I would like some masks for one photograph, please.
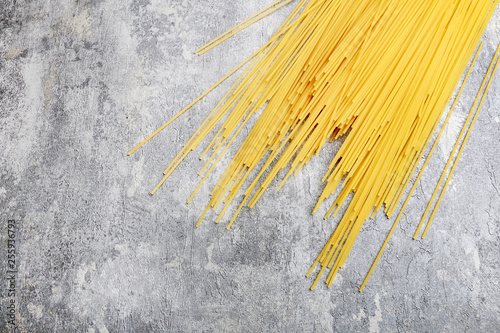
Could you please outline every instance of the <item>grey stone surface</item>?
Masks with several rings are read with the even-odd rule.
[[[208,201],[208,194],[218,178],[211,177],[191,205],[184,202],[198,183],[199,150],[190,155],[154,197],[147,195],[160,179],[163,170],[222,95],[230,82],[224,84],[132,157],[126,157],[126,152],[261,45],[293,8],[291,4],[202,57],[192,56],[192,51],[267,4],[272,0],[150,0],[26,1],[0,0],[0,272],[2,279],[0,306],[0,331],[7,332],[8,281],[7,240],[9,219],[17,220],[16,324],[19,332],[351,332],[494,332],[500,330],[500,78],[496,79],[427,239],[410,240],[444,164],[500,37],[500,13],[498,9],[484,34],[485,49],[432,162],[364,293],[357,290],[392,223],[379,213],[374,220],[367,221],[345,266],[330,290],[321,284],[313,293],[309,289],[312,280],[303,277],[339,220],[322,218],[310,214],[322,187],[321,178],[338,145],[330,145],[278,193],[274,184],[254,209],[244,209],[232,230],[214,224],[210,214],[198,230],[193,227]],[[216,172],[221,174],[226,158]]]

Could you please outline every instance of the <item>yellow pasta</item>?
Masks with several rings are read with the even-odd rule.
[[[467,82],[470,75],[475,64],[479,54],[483,46],[483,41],[480,45],[478,50],[466,75],[463,83],[448,114],[436,139],[415,181],[395,221],[377,255],[364,280],[359,289],[359,292],[363,290],[376,265],[389,241],[402,216],[411,197],[419,182],[436,147],[440,139],[456,105],[463,91],[464,87]],[[419,160],[424,152],[423,149],[420,153]],[[430,136],[428,140],[430,140]]]
[[[236,212],[229,221],[227,228],[231,227],[243,207],[254,207],[281,170],[287,170],[278,190],[330,141],[345,137],[343,144],[333,159],[323,179],[325,186],[312,213],[316,213],[324,201],[339,189],[339,194],[324,217],[334,216],[346,205],[345,211],[338,225],[308,272],[307,277],[320,265],[311,289],[315,288],[327,269],[326,285],[331,286],[338,271],[343,265],[365,221],[382,208],[389,218],[393,215],[462,75],[499,0],[357,0],[301,0],[290,15],[265,45],[131,151],[129,156],[222,82],[247,64],[244,71],[164,171],[164,176],[151,193],[156,192],[187,155],[205,141],[210,141],[200,157],[207,160],[200,172],[201,182],[187,201],[191,200],[252,118],[255,122],[212,191],[210,200],[196,225],[212,210],[218,212],[217,223],[222,220],[233,201],[243,195]],[[281,0],[273,3],[195,52],[203,54],[251,24],[287,4],[291,0]],[[364,287],[404,210],[413,191],[413,187],[360,290]]]

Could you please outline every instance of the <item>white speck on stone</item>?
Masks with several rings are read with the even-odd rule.
[[[84,38],[92,35],[91,25],[92,17],[88,9],[85,9],[79,13],[75,18],[73,22],[73,28],[75,33],[82,39],[84,39]]]
[[[369,317],[369,332],[374,333],[380,333],[380,328],[378,323],[383,321],[382,320],[382,313],[380,303],[380,297],[378,293],[377,292],[374,299],[376,308],[374,316]]]
[[[42,305],[39,305],[37,306],[30,302],[29,304],[28,302],[27,308],[30,314],[36,318],[37,319],[39,319],[43,317],[43,309]]]
[[[21,162],[20,165],[24,165],[32,149],[34,142],[37,142],[38,130],[40,126],[40,114],[42,110],[44,95],[43,97],[42,79],[44,72],[44,65],[38,55],[34,55],[31,60],[23,67],[22,72],[23,80],[25,84],[25,99],[26,103],[29,107],[30,117],[23,117],[23,122],[17,131],[19,135],[15,145],[16,148],[9,153],[9,151],[5,152],[13,160]]]
[[[101,325],[98,327],[99,333],[109,333],[109,332],[105,325]]]
[[[93,262],[89,264],[83,264],[78,267],[78,269],[76,273],[75,283],[79,286],[85,285],[86,284],[85,279],[85,275],[91,270],[95,270],[96,268],[96,264],[97,263]]]
[[[499,117],[495,117],[495,122],[500,123],[500,118]]]
[[[365,318],[367,318],[366,313],[365,315],[364,309],[360,309],[359,313],[358,314],[358,315],[353,314],[353,320],[360,321]]]
[[[212,258],[214,246],[214,244],[212,244],[208,246],[207,251],[207,256],[208,262],[205,266],[205,270],[206,269],[210,271],[214,271],[218,270],[218,266],[212,262]]]
[[[51,301],[55,303],[58,302],[60,302],[64,295],[63,294],[61,287],[56,285],[52,285],[51,288],[52,295],[51,296]]]
[[[53,24],[52,34],[56,34],[58,29],[63,28],[67,34],[71,34],[82,40],[86,39],[88,37],[92,36],[92,32],[91,28],[92,22],[92,16],[88,9],[86,8],[75,14],[74,9],[69,9],[66,14],[66,16],[59,21],[55,21],[60,24]]]
[[[473,253],[473,257],[475,268],[478,272],[480,268],[480,261],[479,254],[476,248],[474,248]]]
[[[159,251],[149,244],[141,242],[138,246],[136,251],[137,255],[137,256],[142,257],[151,258],[159,254]]]
[[[182,46],[182,50],[183,50],[182,54],[185,59],[189,61],[192,60],[193,56],[193,53],[188,50],[186,45],[184,43]]]
[[[170,269],[179,267],[183,262],[184,260],[177,257],[176,258],[172,260],[165,265],[165,269]]]
[[[180,32],[180,24],[182,20],[175,6],[169,6],[168,1],[166,4],[165,1],[159,0],[152,0],[149,6],[148,7],[152,10],[160,14],[162,14],[168,16],[173,15],[174,17],[174,25],[177,31]]]
[[[337,273],[334,280],[334,284],[341,285],[342,285],[343,279],[342,275],[338,273]]]
[[[443,158],[444,160],[448,159],[449,155],[457,140],[463,124],[465,120],[462,115],[455,114],[450,118],[441,138],[439,142],[439,145],[441,149]]]
[[[22,53],[23,49],[21,46],[12,45],[11,44],[10,49],[7,53],[2,55],[1,57],[7,60],[13,59],[18,56]]]
[[[127,196],[129,197],[133,197],[137,189],[142,183],[144,176],[144,158],[141,154],[141,156],[138,161],[134,164],[132,170],[133,180],[132,184],[127,190]]]
[[[95,330],[91,327],[90,326],[87,330],[87,333],[95,333]]]
[[[120,253],[120,255],[125,255],[129,253],[130,249],[129,250],[128,244],[119,244],[115,245],[114,249]]]
[[[465,253],[468,255],[472,255],[472,257],[474,264],[475,269],[478,271],[480,270],[480,263],[481,265],[479,254],[477,248],[475,244],[472,240],[466,239],[463,241]]]
[[[437,270],[436,273],[438,277],[441,281],[450,281],[450,279],[448,275],[447,271],[443,270]]]

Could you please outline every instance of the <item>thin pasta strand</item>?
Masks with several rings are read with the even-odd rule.
[[[473,116],[474,115],[474,111],[480,99],[481,94],[485,86],[488,82],[488,79],[494,66],[495,60],[497,56],[500,51],[500,45],[496,51],[493,60],[490,65],[484,78],[475,100],[468,115],[460,132],[457,140],[453,148],[442,173],[424,213],[417,228],[413,237],[413,239],[416,239],[421,228],[436,196],[447,173],[449,167],[454,158],[456,152],[459,147],[460,142],[462,137],[465,133],[467,125]]]
[[[422,239],[426,238],[427,233],[442,199],[445,192],[457,165],[463,150],[473,127],[485,100],[491,84],[495,76],[496,72],[498,68],[498,57],[494,58],[492,63],[496,61],[495,67],[487,85],[483,95],[481,101],[468,129],[465,137],[461,145],[451,170],[446,181],[436,204],[430,218],[422,235]],[[499,48],[500,51],[500,45]]]

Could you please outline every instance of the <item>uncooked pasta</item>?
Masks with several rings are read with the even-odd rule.
[[[191,151],[203,144],[204,150],[200,158],[207,160],[200,172],[201,180],[188,201],[194,196],[252,119],[254,124],[239,146],[211,193],[211,197],[196,226],[206,217],[220,222],[235,199],[239,206],[226,223],[228,230],[244,207],[254,207],[281,170],[286,170],[279,189],[331,140],[345,139],[333,158],[323,179],[324,187],[312,212],[316,213],[325,200],[335,193],[339,193],[324,218],[335,216],[344,207],[341,220],[314,262],[306,276],[316,273],[311,289],[315,287],[326,271],[326,285],[331,286],[338,271],[344,264],[363,224],[382,209],[389,219],[393,216],[431,139],[497,5],[499,0],[356,0],[300,0],[294,10],[266,43],[246,60],[132,150],[131,154],[156,135],[222,82],[243,69],[232,86],[166,168],[162,178],[152,191],[153,195]],[[200,56],[243,29],[292,1],[275,2],[196,51]],[[467,118],[471,129],[482,105],[495,71],[497,52],[473,107],[481,100],[478,111]],[[403,212],[414,189],[414,185],[360,290],[364,287]],[[457,160],[470,133],[463,128],[460,138],[466,132]],[[481,44],[466,76],[466,81],[481,50]],[[446,170],[438,184],[433,200],[445,176]],[[426,165],[426,161],[414,184],[418,182]],[[431,206],[424,213],[420,228]],[[441,128],[446,125],[453,108]],[[434,143],[428,156],[434,151]]]

